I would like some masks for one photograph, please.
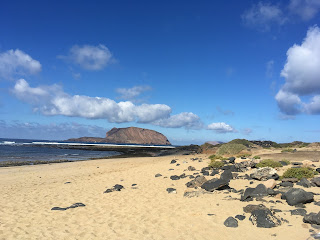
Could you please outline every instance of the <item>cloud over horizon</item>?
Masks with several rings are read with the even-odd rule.
[[[49,140],[65,140],[71,138],[76,138],[85,136],[100,137],[104,137],[107,129],[99,126],[91,125],[79,124],[74,122],[70,123],[61,123],[57,124],[55,123],[45,124],[41,124],[33,122],[23,122],[19,121],[9,122],[0,120],[0,127],[1,137],[8,138],[18,138],[33,139],[36,135],[38,139]],[[63,135],[63,139],[61,138]]]
[[[162,104],[146,104],[136,105],[130,101],[126,101],[116,102],[112,99],[100,97],[92,97],[80,95],[76,95],[72,96],[64,92],[61,86],[57,85],[33,87],[31,87],[25,79],[19,79],[12,90],[12,92],[15,96],[22,101],[28,103],[33,107],[33,111],[49,116],[61,115],[71,117],[80,117],[90,119],[105,119],[109,122],[121,123],[128,122],[146,123],[169,128],[177,128],[184,127],[188,129],[200,129],[202,125],[199,117],[193,113],[182,113],[171,116],[172,109],[168,105]]]
[[[207,126],[208,131],[209,130],[212,130],[216,132],[216,133],[220,133],[221,134],[226,133],[237,132],[236,129],[235,129],[231,126],[223,122],[219,122],[215,123],[212,123]]]
[[[13,77],[18,76],[23,76],[31,74],[36,74],[40,72],[42,67],[39,61],[38,61],[34,59],[29,55],[22,51],[18,49],[14,50],[12,49],[5,52],[0,53],[0,80],[1,78],[8,79],[13,79]]]
[[[285,78],[285,83],[278,92],[275,97],[281,112],[287,115],[295,115],[300,113],[313,114],[320,114],[320,39],[320,30],[318,26],[314,26],[309,29],[305,38],[300,45],[294,44],[287,52],[287,60],[285,65],[281,72],[281,76]],[[303,101],[300,97],[311,97],[311,101],[307,102]]]
[[[163,119],[159,119],[152,124],[167,128],[177,128],[184,127],[187,129],[200,129],[203,127],[203,123],[201,121],[200,117],[195,114],[191,112],[182,112],[182,113],[170,116],[169,118]]]
[[[81,46],[77,45],[72,46],[67,56],[58,56],[58,58],[64,59],[71,62],[76,65],[78,65],[84,69],[86,70],[90,70],[94,71],[101,70],[108,65],[116,61],[114,59],[112,54],[108,48],[104,45],[100,44],[96,46],[90,45],[85,45]]]

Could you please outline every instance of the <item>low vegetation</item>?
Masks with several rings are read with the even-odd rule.
[[[286,170],[283,174],[282,178],[296,178],[300,180],[300,179],[305,178],[312,178],[316,174],[314,170],[311,168],[305,167],[301,167],[303,168],[290,168]]]
[[[246,148],[247,147],[242,144],[226,143],[228,144],[223,144],[217,151],[217,155],[233,155],[238,154],[242,151],[246,149]]]
[[[290,165],[292,163],[290,161],[286,159],[283,159],[280,161],[286,163],[286,165]]]
[[[241,154],[237,155],[237,158],[247,158],[251,156],[253,154],[248,154],[250,153],[246,154]]]
[[[290,152],[290,153],[294,152],[294,149],[290,148],[286,148],[288,149],[284,149],[281,151],[282,153],[286,152]]]
[[[227,144],[241,144],[248,148],[249,146],[250,148],[253,144],[253,143],[245,139],[235,139],[231,141]]]
[[[260,159],[261,157],[259,156],[255,156],[252,158],[256,159]]]
[[[225,165],[223,161],[219,160],[211,160],[210,164],[209,162],[209,167],[212,168],[216,169],[219,168],[223,167]]]
[[[261,161],[255,166],[260,168],[264,167],[268,167],[275,168],[284,166],[280,163],[280,162],[269,159],[266,159]]]
[[[210,154],[209,159],[214,160],[219,159],[222,157],[220,156],[215,155],[211,155]]]

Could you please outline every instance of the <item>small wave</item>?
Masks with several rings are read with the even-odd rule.
[[[0,144],[3,145],[16,145],[16,142],[12,141],[2,141]]]

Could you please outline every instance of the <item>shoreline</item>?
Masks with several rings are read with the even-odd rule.
[[[89,161],[100,159],[118,159],[123,158],[146,157],[166,156],[175,155],[188,155],[196,152],[195,148],[191,146],[172,147],[158,146],[154,146],[116,145],[111,146],[91,145],[64,145],[49,143],[48,145],[44,144],[38,145],[25,145],[32,147],[41,147],[45,148],[47,147],[55,149],[70,149],[90,151],[101,151],[116,152],[120,154],[116,155],[112,155],[107,157],[96,157],[85,159],[74,160],[64,159],[63,158],[55,160],[43,160],[9,161],[0,161],[0,168],[3,167],[31,165],[47,164],[68,162]]]

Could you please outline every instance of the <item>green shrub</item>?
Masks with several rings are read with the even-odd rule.
[[[293,152],[295,150],[291,148],[287,148],[289,149],[284,149],[281,151],[282,153],[287,152]]]
[[[228,144],[224,144],[220,147],[219,148],[217,152],[218,155],[233,155],[237,154],[246,149],[246,146],[245,146],[241,144],[226,143]]]
[[[227,143],[230,144],[241,144],[247,147],[251,147],[253,145],[252,142],[249,141],[245,139],[235,139]]]
[[[214,160],[219,159],[222,157],[215,155],[211,155],[210,154],[209,159]]]
[[[307,167],[303,167],[301,168],[291,168],[286,170],[283,174],[282,178],[296,178],[300,180],[300,179],[305,178],[310,178],[314,177],[315,173],[316,172],[312,169]]]
[[[256,159],[260,159],[261,157],[259,156],[255,156],[252,158]]]
[[[223,162],[219,160],[218,161],[216,160],[211,160],[210,164],[209,162],[209,167],[212,168],[220,168],[224,166],[224,162]]]
[[[260,163],[259,162],[256,166],[260,168],[263,167],[271,167],[273,168],[282,167],[282,164],[277,161],[276,161],[269,159],[264,159],[266,160],[262,160]]]

